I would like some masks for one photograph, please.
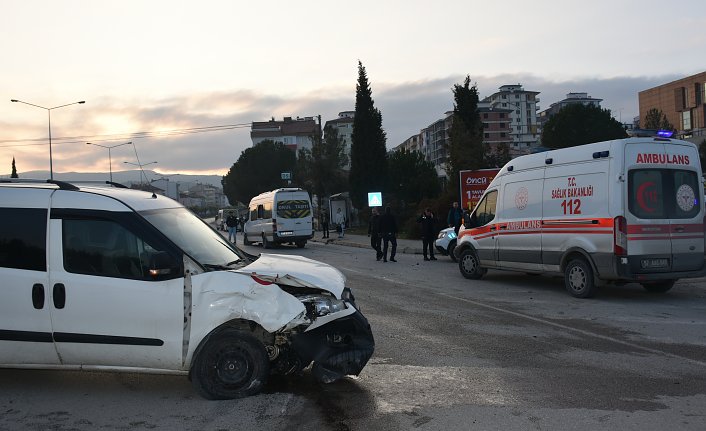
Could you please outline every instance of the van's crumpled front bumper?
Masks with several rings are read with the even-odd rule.
[[[368,320],[358,310],[351,315],[335,320],[315,329],[293,336],[292,347],[305,365],[313,361],[312,373],[321,381],[328,383],[347,375],[358,375],[367,363],[374,351],[374,339]]]

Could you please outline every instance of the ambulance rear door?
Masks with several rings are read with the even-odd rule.
[[[647,143],[630,143],[625,146],[625,164],[627,175],[626,211],[628,246],[628,260],[632,274],[644,274],[689,271],[701,269],[704,263],[703,214],[703,193],[699,185],[698,155],[693,146],[676,143],[672,141],[656,139]]]

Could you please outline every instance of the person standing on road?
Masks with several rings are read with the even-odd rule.
[[[226,224],[228,228],[229,233],[228,240],[232,242],[235,242],[237,231],[238,220],[234,213],[230,212],[226,220]]]
[[[329,217],[328,208],[324,208],[321,215],[322,228],[323,238],[329,238]]]
[[[453,202],[453,206],[449,211],[447,218],[447,223],[449,227],[453,227],[456,234],[458,235],[463,218],[463,212],[459,206],[458,202]]]
[[[336,213],[335,220],[334,220],[337,225],[338,238],[343,238],[345,234],[345,225],[346,219],[344,214],[342,213],[341,208],[338,208]]]
[[[371,246],[376,252],[376,258],[378,262],[381,259],[382,255],[381,245],[380,228],[380,216],[377,208],[373,208],[371,217],[369,222],[368,231],[368,235],[371,239]]]
[[[437,234],[436,229],[436,219],[430,208],[428,206],[418,218],[416,222],[421,223],[421,230],[423,245],[423,261],[435,260],[433,244],[435,238]],[[427,253],[428,248],[429,258]]]
[[[382,235],[384,243],[383,250],[383,261],[387,263],[387,255],[389,242],[392,244],[390,255],[390,262],[397,262],[395,259],[397,244],[396,238],[397,232],[397,225],[395,217],[391,214],[391,209],[388,205],[385,209],[385,213],[380,218],[380,231]]]

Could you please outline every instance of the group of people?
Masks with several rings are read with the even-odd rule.
[[[369,222],[368,233],[371,239],[371,246],[376,252],[376,259],[387,263],[388,245],[391,245],[390,254],[390,262],[396,262],[395,257],[397,246],[397,224],[389,206],[387,206],[383,215],[380,215],[376,207],[372,209],[372,215]],[[434,254],[434,242],[438,233],[437,226],[437,219],[429,207],[427,207],[422,214],[418,217],[416,221],[421,224],[421,230],[423,249],[423,260],[428,261],[437,260]],[[447,216],[447,223],[449,227],[453,227],[457,235],[463,220],[463,211],[459,206],[458,202],[454,202]],[[382,249],[381,242],[383,243]]]
[[[347,221],[345,215],[339,207],[334,217],[334,222],[335,228],[338,234],[338,238],[343,238],[345,234],[346,224]],[[322,238],[330,238],[329,225],[329,217],[328,210],[321,211],[321,222],[323,235]]]

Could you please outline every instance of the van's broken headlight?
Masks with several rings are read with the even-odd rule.
[[[335,298],[321,295],[305,295],[297,297],[305,306],[308,314],[312,313],[314,317],[321,317],[344,310],[347,308],[344,300],[340,300]]]

